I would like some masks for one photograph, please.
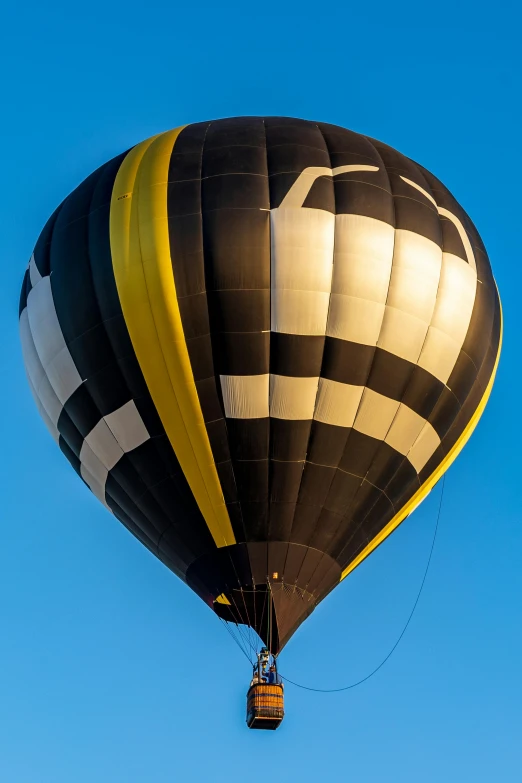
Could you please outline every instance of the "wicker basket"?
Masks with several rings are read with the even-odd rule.
[[[279,726],[283,719],[284,715],[284,699],[283,686],[280,684],[267,684],[257,683],[250,686],[247,696],[247,712],[246,721],[249,728],[275,730]]]

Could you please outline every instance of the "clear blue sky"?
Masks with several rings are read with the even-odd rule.
[[[3,10],[0,37],[2,186],[0,192],[2,284],[0,288],[1,534],[0,561],[0,782],[12,783],[104,783],[237,782],[263,774],[281,781],[345,780],[360,783],[519,782],[522,764],[522,532],[520,502],[521,289],[521,107],[520,12],[506,2],[360,3],[279,2],[272,4],[91,1],[87,4],[27,1]],[[371,681],[342,695],[320,695],[287,688],[287,718],[278,733],[249,732],[244,725],[244,701],[249,665],[205,605],[135,541],[88,493],[48,436],[26,388],[17,333],[17,298],[23,271],[41,227],[58,202],[99,164],[149,135],[188,122],[239,114],[285,114],[337,123],[383,140],[425,165],[448,185],[476,222],[488,248],[504,304],[505,346],[493,396],[476,434],[448,475],[440,531],[429,576],[415,617],[393,658]],[[406,621],[424,569],[434,527],[439,487],[412,518],[320,606],[286,649],[280,667],[293,679],[333,687],[361,678],[384,657]]]

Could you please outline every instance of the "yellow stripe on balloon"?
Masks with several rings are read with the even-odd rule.
[[[124,317],[136,355],[154,404],[196,501],[217,546],[221,547],[236,543],[212,453],[195,383],[182,324],[170,251],[167,208],[167,191],[169,164],[174,144],[184,126],[147,140],[134,148],[125,158],[117,174],[112,194],[110,214],[110,237],[114,274]]]
[[[477,425],[489,399],[493,386],[501,352],[503,331],[503,321],[501,308],[500,333],[498,350],[492,373],[485,391],[476,410],[459,438],[440,464],[426,481],[406,504],[367,546],[344,570],[341,575],[340,582],[350,573],[378,547],[399,525],[408,516],[414,511],[451,465],[468,441]]]

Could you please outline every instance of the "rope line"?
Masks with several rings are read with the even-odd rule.
[[[229,623],[217,615],[219,619],[238,647],[245,656],[252,666],[255,664],[253,662],[246,650],[236,637],[233,632],[229,626]]]
[[[412,619],[421,596],[427,577],[431,562],[438,530],[441,513],[445,484],[445,473],[442,478],[442,485],[435,528],[432,542],[427,563],[418,593],[407,621],[398,638],[386,656],[376,668],[363,678],[349,685],[337,688],[328,689],[318,688],[303,685],[292,680],[280,674],[280,677],[286,682],[304,690],[322,693],[332,693],[344,691],[357,687],[371,678],[381,669],[390,658],[400,643]]]

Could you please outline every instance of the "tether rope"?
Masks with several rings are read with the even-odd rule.
[[[428,573],[431,562],[438,530],[441,513],[445,484],[445,473],[442,479],[442,485],[438,511],[434,533],[427,563],[420,587],[412,609],[404,627],[395,643],[386,656],[376,668],[363,678],[349,685],[337,688],[328,689],[316,688],[300,684],[280,674],[281,679],[288,683],[305,690],[322,693],[331,693],[345,691],[356,687],[367,681],[377,673],[385,664],[390,658],[398,646],[404,635],[412,619],[421,596]]]

